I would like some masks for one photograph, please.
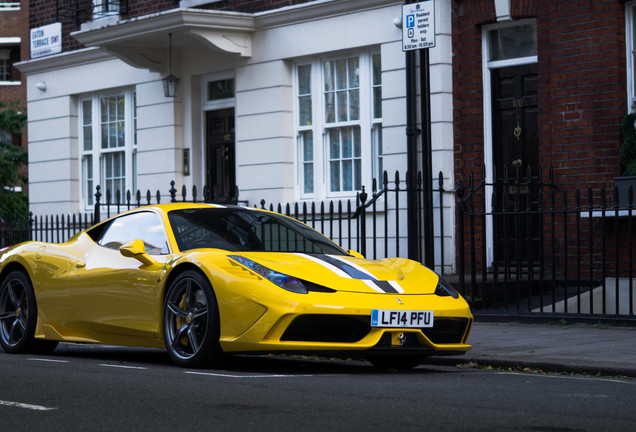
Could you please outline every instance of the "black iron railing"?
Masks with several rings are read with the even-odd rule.
[[[636,212],[632,200],[622,204],[614,190],[576,188],[569,190],[555,183],[553,171],[515,172],[512,177],[505,173],[496,181],[487,181],[485,167],[479,180],[470,175],[467,182],[458,182],[456,190],[445,189],[444,178],[440,172],[434,195],[435,270],[454,283],[469,302],[475,315],[502,317],[528,317],[545,319],[574,318],[597,320],[635,321],[636,241]],[[411,182],[397,173],[390,181],[386,173],[380,184],[373,182],[370,191],[364,189],[353,199],[316,202],[267,203],[263,200],[250,204],[288,215],[304,222],[326,235],[344,248],[355,250],[372,259],[396,256],[406,257],[408,253],[407,216],[406,202],[409,188],[414,188],[418,196],[418,213],[422,214],[421,196],[423,187],[420,175]],[[196,187],[177,189],[172,181],[169,190],[157,192],[113,194],[96,189],[95,212],[60,216],[33,216],[19,224],[4,221],[0,225],[0,248],[29,239],[59,243],[100,220],[128,209],[160,202],[210,202],[210,190],[199,194]],[[416,232],[421,258],[425,220],[420,215]]]
[[[82,0],[56,0],[56,21],[72,21],[77,28],[81,23],[110,16],[124,14],[128,14],[128,0],[104,0],[100,1]]]
[[[636,221],[636,211],[631,200],[621,203],[616,190],[556,187],[552,169],[545,180],[541,169],[535,175],[530,171],[522,177],[519,172],[504,182],[487,182],[484,169],[478,182],[470,175],[466,189],[460,183],[457,190],[458,260],[457,286],[479,314],[557,317],[562,316],[592,319],[605,319],[636,320],[635,307],[636,247],[634,225]]]

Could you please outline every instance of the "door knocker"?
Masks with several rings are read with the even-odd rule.
[[[520,140],[520,138],[522,131],[519,121],[519,119],[517,119],[517,125],[513,132],[514,135],[517,140]]]

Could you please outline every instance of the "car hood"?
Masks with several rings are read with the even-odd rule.
[[[417,262],[402,258],[391,258],[376,260],[370,260],[344,255],[331,255],[299,253],[241,252],[227,255],[231,261],[233,256],[239,255],[275,271],[339,291],[374,293],[403,294],[434,294],[439,278],[437,274]]]

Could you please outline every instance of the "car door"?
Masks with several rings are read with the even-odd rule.
[[[77,283],[73,285],[72,292],[76,320],[87,337],[100,342],[139,345],[147,345],[144,340],[150,338],[160,338],[161,285],[163,277],[163,263],[167,261],[169,251],[163,220],[158,214],[148,211],[140,211],[115,218],[94,240],[96,244],[88,250],[85,256],[85,266],[77,271]],[[158,265],[147,265],[134,258],[123,256],[119,250],[123,244],[138,239],[143,241],[148,254],[156,261]]]

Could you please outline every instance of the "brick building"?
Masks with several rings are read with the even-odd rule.
[[[357,191],[383,172],[407,171],[405,62],[399,25],[403,1],[381,0],[232,1],[188,0],[68,1],[30,0],[30,28],[61,22],[62,53],[21,62],[20,69],[26,74],[29,106],[30,204],[35,213],[90,211],[96,184],[114,191],[166,189],[171,179],[179,185],[206,185],[213,189],[216,199],[254,204],[264,198],[268,202],[307,202],[355,197]],[[447,192],[470,173],[480,175],[483,164],[489,189],[503,183],[505,172],[536,180],[539,166],[554,168],[555,185],[563,190],[590,185],[596,190],[613,186],[613,179],[621,174],[619,152],[621,119],[634,108],[636,86],[634,76],[634,1],[604,0],[433,0],[436,25],[436,46],[430,50],[432,163],[434,173],[442,172]],[[490,219],[484,235],[488,265],[494,258],[497,240]],[[180,79],[176,97],[165,95],[162,81],[172,74]],[[445,226],[455,226],[455,199],[444,199]],[[455,255],[454,236],[444,238],[446,261],[453,271]]]
[[[13,66],[17,63],[29,58],[29,14],[27,1],[18,2],[0,1],[0,102],[17,102],[21,107],[26,107],[26,82],[25,78],[18,69]],[[27,137],[25,132],[21,138],[16,136],[12,138],[16,145],[27,146]],[[26,166],[23,173],[26,174]]]
[[[634,108],[633,31],[634,3],[611,0],[587,1],[576,0],[544,1],[534,0],[486,1],[482,2],[455,0],[453,4],[454,98],[454,122],[457,176],[473,171],[483,163],[502,173],[504,164],[513,169],[513,163],[522,167],[553,166],[559,184],[613,187],[613,179],[621,173],[618,149],[621,141],[620,124],[623,117]],[[521,129],[520,136],[514,136],[517,126]]]

